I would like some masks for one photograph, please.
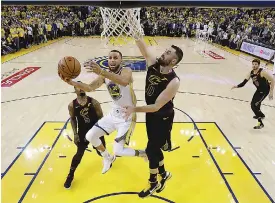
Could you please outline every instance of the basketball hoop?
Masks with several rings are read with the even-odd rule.
[[[104,40],[106,45],[110,43],[114,45],[117,41],[119,45],[123,43],[120,42],[123,42],[127,44],[133,38],[137,40],[141,38],[144,34],[143,30],[140,23],[140,8],[114,8],[100,7],[100,9],[103,21],[103,31],[101,34],[101,39],[103,42]]]

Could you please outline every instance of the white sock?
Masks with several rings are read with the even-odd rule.
[[[108,158],[110,155],[106,149],[104,150],[106,151],[101,152],[101,154],[104,158]]]
[[[120,150],[118,155],[121,156],[135,156],[135,152],[136,153],[134,149],[130,148],[128,148],[125,147],[121,150]]]
[[[125,147],[124,148],[125,142],[124,140],[120,141],[119,143],[115,142],[114,145],[114,154],[118,156],[135,156],[136,152],[137,151],[131,148]]]

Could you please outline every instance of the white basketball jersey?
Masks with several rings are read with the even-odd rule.
[[[204,31],[207,31],[208,27],[208,25],[206,23],[204,26]]]
[[[196,24],[196,29],[200,29],[200,23],[198,21]]]
[[[135,106],[136,104],[136,98],[135,94],[133,90],[133,84],[131,83],[126,86],[124,86],[117,84],[110,80],[106,78],[105,79],[105,83],[107,87],[108,91],[110,95],[113,100],[113,104],[116,106],[124,107],[127,106]],[[121,72],[122,68],[121,69],[118,74]]]

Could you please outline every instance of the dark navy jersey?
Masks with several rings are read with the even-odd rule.
[[[252,72],[254,71],[253,70],[251,71],[250,76],[252,79],[253,83],[259,91],[260,90],[268,90],[270,89],[270,85],[268,80],[264,77],[261,76],[261,73],[263,69],[261,67],[257,73]]]
[[[83,106],[78,103],[77,99],[73,100],[73,102],[74,114],[77,119],[78,133],[79,134],[86,134],[93,126],[99,119],[95,109],[93,105],[93,100],[91,97],[87,97],[87,103]]]
[[[162,74],[160,71],[160,64],[156,63],[148,67],[146,79],[145,96],[146,101],[147,105],[154,104],[156,101],[159,95],[165,90],[167,86],[174,78],[178,77],[174,71],[174,70],[167,74]],[[173,101],[174,98],[171,100],[162,107],[158,112],[164,112],[162,113],[168,112],[172,112],[174,106]]]

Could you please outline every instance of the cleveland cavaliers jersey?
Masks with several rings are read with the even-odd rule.
[[[254,73],[253,69],[252,72],[251,70],[250,76],[252,79],[253,83],[256,87],[257,89],[262,90],[269,90],[270,86],[269,82],[265,77],[261,77],[260,73],[261,73],[263,69],[261,67],[257,73]]]
[[[84,105],[83,106],[78,103],[77,99],[73,100],[74,115],[76,116],[77,120],[78,134],[83,134],[85,135],[93,126],[99,119],[92,102],[93,99],[91,97],[87,97],[87,103]]]
[[[107,87],[109,93],[113,101],[113,104],[116,106],[122,107],[129,106],[135,106],[136,104],[136,98],[135,94],[133,90],[133,83],[130,83],[126,86],[124,86],[117,84],[110,80],[106,78],[105,79],[105,83]],[[120,74],[123,68],[121,68],[118,72],[117,74]]]
[[[146,101],[147,105],[154,104],[156,101],[159,95],[165,90],[167,86],[174,78],[178,77],[174,71],[173,69],[169,74],[164,74],[160,73],[160,66],[157,62],[149,67],[148,68],[146,79],[145,96]],[[174,106],[173,101],[174,98],[171,100],[162,107],[158,112],[172,112]]]

